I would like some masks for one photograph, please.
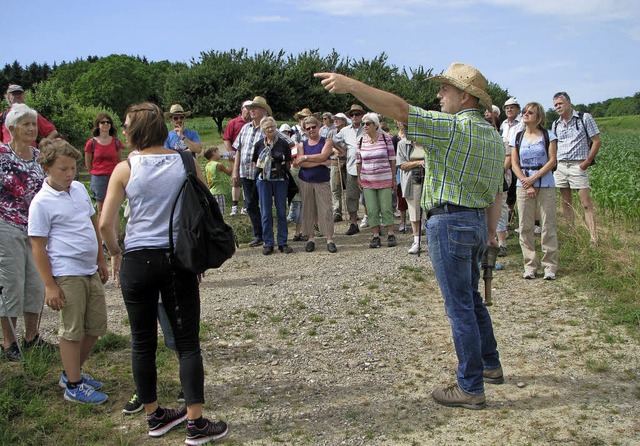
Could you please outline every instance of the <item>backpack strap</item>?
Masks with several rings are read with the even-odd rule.
[[[91,152],[93,156],[95,149],[95,144],[96,142],[95,137],[92,137],[91,144]]]
[[[519,160],[520,162],[520,148],[521,144],[525,131],[524,129],[516,134],[515,143],[515,147],[516,147]]]
[[[178,153],[182,160],[186,173],[186,177],[182,183],[172,207],[170,215],[169,224],[169,243],[170,255],[173,256],[175,248],[173,236],[173,221],[176,207],[178,203],[179,199],[182,194],[184,189],[189,181],[189,175],[196,175],[195,164],[193,158],[187,151],[182,151]]]

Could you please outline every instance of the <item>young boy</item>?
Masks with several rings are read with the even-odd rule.
[[[221,157],[218,147],[207,147],[204,152],[204,157],[209,161],[205,167],[205,176],[212,195],[216,198],[221,212],[224,216],[226,202],[224,192],[225,191],[224,184],[225,180],[221,173],[221,172],[230,177],[232,173],[230,168],[219,161]]]
[[[65,389],[64,400],[98,405],[106,401],[109,396],[97,390],[104,384],[81,372],[82,366],[99,336],[106,334],[107,318],[104,285],[108,278],[108,271],[102,250],[96,213],[85,187],[74,179],[76,172],[76,162],[82,155],[65,140],[43,140],[38,160],[48,176],[31,203],[29,212],[28,229],[37,268],[45,286],[45,302],[52,309],[60,312],[60,353],[64,370],[58,384]]]

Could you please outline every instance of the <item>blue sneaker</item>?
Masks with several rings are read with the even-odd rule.
[[[91,387],[95,390],[99,390],[103,387],[103,383],[94,379],[92,376],[84,373],[82,373],[83,383]],[[59,387],[66,389],[67,385],[68,379],[65,373],[63,372],[60,379],[58,383]]]
[[[105,394],[95,390],[83,382],[74,389],[66,388],[64,395],[64,399],[68,401],[74,402],[78,402],[86,404],[96,404],[96,405],[104,403],[109,397]]]

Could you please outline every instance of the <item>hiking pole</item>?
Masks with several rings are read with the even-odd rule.
[[[347,213],[347,219],[349,213],[347,209],[346,198],[346,189],[343,181],[342,170],[339,156],[337,156],[338,170],[340,183],[341,199],[343,207],[343,213]]]
[[[419,229],[418,242],[419,246],[417,256],[420,257],[421,251],[421,242],[422,224],[423,212],[423,208],[420,204],[419,223]]]
[[[493,276],[493,272],[499,251],[499,248],[492,246],[487,246],[484,253],[482,257],[481,264],[483,271],[483,277],[485,288],[485,298],[484,302],[485,306],[492,306],[491,288],[491,284]]]
[[[8,316],[8,313],[6,305],[2,291],[4,287],[0,286],[0,299],[2,302],[4,312],[7,316],[6,317],[9,323],[10,329],[11,331],[19,351],[21,359],[22,358],[24,358],[22,349],[16,333],[16,331],[12,321],[11,317]]]

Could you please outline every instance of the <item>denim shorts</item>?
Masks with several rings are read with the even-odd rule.
[[[91,175],[90,184],[90,188],[93,199],[97,201],[104,201],[110,176],[106,175]]]

